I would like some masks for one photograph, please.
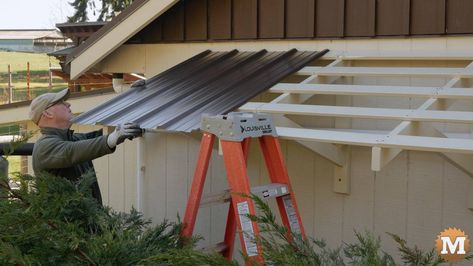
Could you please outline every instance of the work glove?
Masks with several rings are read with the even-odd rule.
[[[146,85],[146,80],[141,79],[134,81],[131,85],[131,87],[140,87]]]
[[[116,129],[108,136],[107,143],[110,148],[113,148],[122,143],[127,139],[132,140],[133,138],[141,136],[143,131],[139,126],[138,124],[132,123],[127,123],[117,126]]]

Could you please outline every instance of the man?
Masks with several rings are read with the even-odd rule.
[[[78,181],[82,175],[91,172],[95,177],[95,171],[92,162],[92,160],[115,151],[115,147],[126,139],[132,139],[142,135],[142,130],[138,125],[131,123],[127,123],[117,127],[115,131],[108,135],[103,136],[102,130],[95,131],[84,134],[73,133],[71,129],[73,115],[70,108],[70,104],[66,101],[70,94],[68,88],[57,93],[46,93],[37,97],[31,102],[30,109],[30,119],[39,126],[42,134],[40,138],[35,144],[33,151],[33,168],[35,175],[45,172],[66,178],[72,181]],[[94,197],[102,205],[102,201],[100,191],[97,180],[92,184],[92,192]]]

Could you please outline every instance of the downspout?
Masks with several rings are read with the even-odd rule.
[[[146,151],[145,147],[144,134],[143,132],[143,136],[138,138],[137,147],[137,163],[136,161],[137,169],[137,179],[136,181],[137,185],[137,211],[142,212],[143,212],[143,186],[146,167],[145,162]]]
[[[136,179],[137,188],[136,193],[136,208],[138,212],[143,212],[143,183],[145,175],[146,165],[145,163],[146,153],[144,136],[145,132],[143,130],[143,136],[137,139]],[[120,93],[124,92],[134,85],[137,86],[141,86],[143,81],[147,78],[134,74],[130,74],[140,78],[141,80],[136,81],[132,84],[125,84],[123,77],[123,73],[113,73],[112,80],[112,84],[115,92]]]
[[[137,187],[137,211],[143,212],[143,187],[146,168],[146,164],[145,162],[146,156],[145,135],[145,131],[143,128],[143,135],[138,138],[137,147],[137,181],[136,179]],[[138,76],[142,79],[134,82],[131,86],[130,84],[129,87],[134,86],[140,86],[144,85],[145,77]]]

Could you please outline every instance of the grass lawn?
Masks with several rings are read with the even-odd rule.
[[[51,65],[54,67],[59,67],[59,62],[54,57],[50,57],[45,54],[30,53],[12,52],[0,52],[0,73],[5,72],[3,73],[8,73],[8,64],[11,64],[11,72],[26,71],[27,69],[27,62],[30,62],[30,70],[35,71],[40,70],[47,71],[49,67],[49,60],[51,60]]]
[[[19,125],[12,124],[10,125],[0,125],[0,136],[5,135],[18,135],[20,131],[20,129]]]
[[[21,172],[21,157],[19,156],[9,156],[7,160],[8,160],[9,164],[9,173]]]

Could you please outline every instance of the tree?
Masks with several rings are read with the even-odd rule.
[[[116,12],[121,12],[133,2],[133,0],[100,0],[100,2],[96,0],[74,0],[69,4],[75,9],[75,13],[70,17],[68,17],[68,22],[84,22],[89,20],[89,10],[94,16],[99,13],[97,21],[105,21],[109,20],[115,16]],[[97,2],[102,4],[97,4]]]
[[[94,1],[84,0],[75,0],[69,4],[75,9],[75,13],[70,17],[68,17],[68,22],[83,22],[87,21],[88,16],[87,15],[87,7],[92,5]]]
[[[115,12],[120,12],[124,10],[127,7],[132,4],[133,0],[102,0],[102,5],[98,19],[98,21],[105,21],[110,19],[114,17],[115,16]]]

